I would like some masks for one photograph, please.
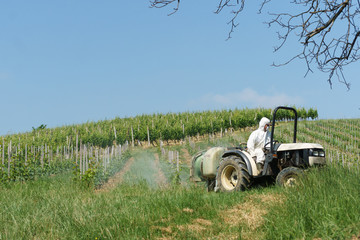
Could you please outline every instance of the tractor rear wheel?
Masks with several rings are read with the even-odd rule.
[[[281,186],[286,187],[294,186],[295,185],[299,182],[299,178],[303,177],[304,173],[304,172],[302,169],[294,167],[289,167],[287,168],[286,168],[281,171],[280,172],[276,178],[276,183]]]
[[[242,191],[248,188],[250,185],[251,180],[245,163],[240,157],[234,156],[228,156],[221,161],[217,171],[216,182],[217,180],[217,186],[221,192],[225,192]]]

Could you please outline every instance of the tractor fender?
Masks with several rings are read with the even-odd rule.
[[[246,155],[242,152],[239,150],[230,150],[223,153],[222,158],[229,157],[227,156],[235,155],[239,157],[244,160],[245,163],[249,174],[251,175],[249,176],[253,176],[253,173],[250,161]]]

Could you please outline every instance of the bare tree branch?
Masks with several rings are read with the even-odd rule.
[[[305,76],[312,71],[312,67],[315,66],[321,71],[329,74],[328,81],[331,88],[335,77],[341,83],[345,85],[348,90],[351,84],[347,82],[343,72],[344,67],[359,60],[360,58],[360,47],[359,43],[360,29],[360,0],[290,0],[290,4],[293,4],[294,9],[291,8],[283,13],[268,13],[273,18],[267,23],[269,27],[277,27],[281,30],[277,32],[280,43],[274,50],[276,52],[283,48],[287,42],[290,36],[296,36],[303,46],[302,50],[289,60],[283,63],[272,65],[277,67],[286,65],[298,58],[306,62],[307,70]],[[237,20],[240,13],[244,10],[245,0],[217,0],[218,4],[214,13],[219,14],[225,9],[231,9],[232,16],[229,22],[230,28],[227,40],[231,38],[233,32],[238,25]],[[170,15],[176,12],[179,8],[180,0],[155,0],[151,2],[151,7],[161,8],[177,2],[177,4]],[[265,6],[270,6],[272,0],[262,0],[259,10],[261,14]]]
[[[345,7],[349,4],[349,0],[346,0],[346,1],[340,4],[333,9],[341,8],[334,14],[334,16],[330,18],[327,22],[318,28],[315,29],[306,35],[305,44],[307,44],[309,40],[310,39],[314,36],[318,34],[334,23],[339,15],[344,11]],[[328,10],[319,10],[318,12],[314,11],[315,12],[310,12],[310,14],[324,13],[330,11]]]
[[[231,34],[235,31],[234,30],[238,25],[238,23],[236,23],[236,20],[239,14],[243,11],[245,4],[245,0],[238,0],[234,1],[230,0],[219,0],[219,4],[217,8],[214,13],[217,14],[221,13],[225,7],[231,8],[231,14],[233,14],[233,16],[229,22],[227,24],[231,26],[230,30],[228,34],[228,38],[225,40],[229,40],[231,38]]]
[[[150,7],[153,8],[162,8],[167,6],[171,4],[176,1],[177,1],[177,5],[173,10],[173,12],[169,13],[168,16],[169,16],[177,12],[179,8],[180,2],[180,0],[153,0],[155,1],[150,1]]]

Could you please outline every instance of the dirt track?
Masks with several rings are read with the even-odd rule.
[[[159,155],[151,151],[142,151],[136,153],[127,161],[122,169],[112,177],[110,178],[108,182],[103,185],[97,192],[104,192],[109,191],[125,181],[129,181],[133,183],[143,180],[147,181],[151,186],[158,187],[168,187],[168,180],[165,175],[161,167],[160,162]]]
[[[167,187],[168,185],[167,179],[166,178],[163,172],[160,167],[159,155],[156,152],[155,155],[155,166],[157,170],[157,173],[155,173],[156,181],[158,185],[158,186],[163,187]]]
[[[192,157],[189,153],[187,149],[183,148],[184,149],[181,149],[183,154],[184,160],[189,167],[191,167],[191,163]]]
[[[123,181],[123,176],[124,176],[126,172],[128,172],[132,165],[134,161],[134,159],[133,157],[129,159],[121,170],[112,177],[110,178],[108,182],[104,184],[101,188],[96,191],[98,192],[102,192],[111,190]]]

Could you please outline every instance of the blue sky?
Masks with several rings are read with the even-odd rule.
[[[240,24],[230,40],[225,42],[229,28],[226,23],[229,19],[228,9],[219,15],[213,13],[216,7],[216,1],[184,1],[176,14],[167,16],[171,9],[150,9],[148,1],[97,1],[93,0],[31,1],[13,1],[0,2],[0,57],[1,106],[0,134],[23,132],[43,124],[53,127],[141,114],[191,111],[234,108],[272,107],[283,104],[318,108],[320,118],[356,118],[360,117],[358,62],[345,68],[346,79],[352,84],[349,92],[345,86],[335,81],[331,90],[327,81],[327,75],[316,71],[305,78],[306,64],[299,60],[280,68],[271,67],[272,62],[281,63],[298,53],[300,44],[295,40],[290,42],[279,52],[273,54],[273,47],[279,44],[275,30],[262,23],[269,20],[269,16],[256,14],[259,3],[248,3],[239,20]]]

